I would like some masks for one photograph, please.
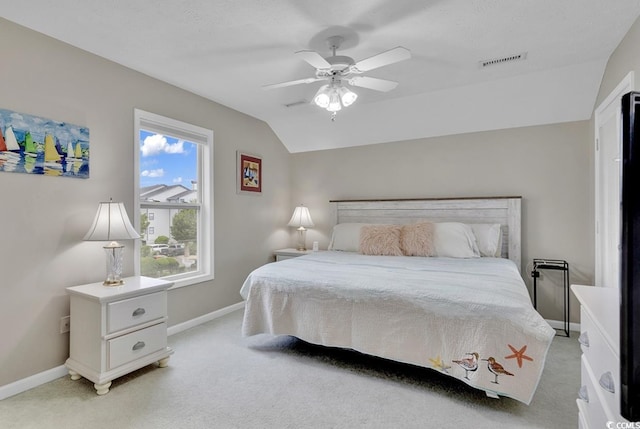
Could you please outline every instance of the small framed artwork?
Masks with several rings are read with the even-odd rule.
[[[261,194],[262,188],[262,158],[259,156],[238,151],[237,152],[237,193],[245,193],[258,195]]]

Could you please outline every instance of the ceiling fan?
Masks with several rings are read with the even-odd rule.
[[[328,38],[328,43],[332,51],[332,56],[325,58],[315,51],[305,50],[294,53],[312,66],[316,68],[315,77],[306,78],[263,86],[263,89],[276,89],[301,84],[307,84],[319,81],[329,81],[320,88],[314,97],[314,103],[331,112],[333,121],[337,111],[352,104],[357,99],[357,94],[349,90],[344,84],[385,92],[392,90],[399,84],[394,81],[364,76],[362,74],[371,70],[412,58],[409,50],[400,46],[356,62],[349,56],[335,55],[344,39],[342,36],[333,36]]]

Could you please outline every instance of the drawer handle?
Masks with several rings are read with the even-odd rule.
[[[587,387],[588,386],[584,385],[579,389],[578,396],[579,398],[587,403],[589,403],[589,399],[588,394]]]
[[[589,340],[587,332],[585,331],[579,336],[578,340],[580,344],[586,347],[589,347]]]
[[[139,350],[145,347],[145,343],[142,341],[138,341],[132,348],[133,351]]]
[[[606,371],[600,378],[599,383],[602,388],[611,393],[615,393],[615,389],[613,377],[611,373],[612,372]]]
[[[144,308],[137,308],[137,309],[133,311],[132,316],[135,317],[144,315],[146,312]]]

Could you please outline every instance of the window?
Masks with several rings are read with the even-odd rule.
[[[136,151],[135,156],[135,193],[137,197],[136,212],[134,216],[136,228],[142,237],[137,244],[136,259],[136,274],[173,281],[176,287],[185,286],[213,278],[213,131],[141,110],[134,109]]]

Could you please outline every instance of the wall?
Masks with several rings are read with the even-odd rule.
[[[58,319],[69,314],[69,301],[64,287],[103,280],[105,272],[104,253],[99,243],[81,241],[93,219],[98,203],[109,198],[124,202],[129,213],[133,213],[134,190],[133,143],[133,109],[138,108],[214,130],[215,238],[215,281],[169,291],[169,325],[173,325],[241,301],[238,290],[249,271],[268,261],[271,250],[289,245],[289,232],[285,227],[290,215],[289,154],[268,126],[263,122],[14,24],[0,18],[0,51],[3,57],[0,67],[0,107],[16,111],[86,126],[90,129],[91,177],[85,180],[0,172],[0,225],[2,232],[0,251],[0,369],[0,386],[63,364],[68,355],[68,334],[59,334]],[[264,186],[262,196],[237,195],[235,181],[236,153],[238,149],[263,155]],[[132,242],[125,249],[125,275],[133,274]]]
[[[599,105],[631,70],[635,70],[635,90],[640,92],[640,56],[638,53],[638,47],[640,44],[640,17],[632,26],[609,59],[603,77],[595,106]]]
[[[554,258],[567,260],[570,264],[572,282],[590,284],[593,278],[593,199],[589,180],[592,160],[588,121],[476,133],[342,149],[293,154],[292,175],[292,205],[302,203],[309,206],[316,228],[309,230],[307,241],[318,240],[325,249],[328,244],[331,225],[330,199],[367,198],[404,198],[466,196],[522,196],[522,240],[523,274],[526,282],[530,283],[529,273],[533,258]],[[562,320],[562,291],[559,273],[547,272],[538,291],[538,307],[545,319]],[[579,317],[578,306],[573,302],[572,320],[577,321]]]

